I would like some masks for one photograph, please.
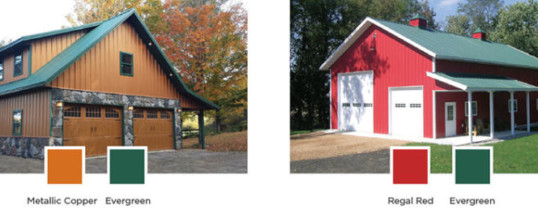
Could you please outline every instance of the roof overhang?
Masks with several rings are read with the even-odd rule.
[[[471,91],[469,92],[478,91],[538,91],[538,87],[524,82],[503,76],[482,74],[460,73],[427,72],[427,76],[436,80],[447,84],[464,91]]]
[[[321,70],[328,70],[347,50],[372,24],[377,26],[393,35],[407,43],[413,46],[429,55],[433,57],[438,56],[434,52],[424,47],[404,36],[382,24],[367,16],[363,21],[344,41],[326,60],[319,68]]]

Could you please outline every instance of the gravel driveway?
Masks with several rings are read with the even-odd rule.
[[[148,154],[148,173],[247,173],[247,152],[214,152],[203,150],[178,150],[176,151],[170,151],[152,152]],[[0,155],[0,173],[43,173],[43,161],[34,159],[26,159],[15,157]],[[86,173],[106,173],[107,161],[106,157],[95,157],[86,159]]]
[[[356,136],[337,133],[316,132],[312,133],[291,136],[290,141],[290,173],[389,173],[389,152],[390,146],[397,146],[407,144],[407,141]]]

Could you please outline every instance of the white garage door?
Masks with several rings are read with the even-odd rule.
[[[366,71],[368,72],[351,73],[339,74],[338,78],[339,80],[338,84],[339,90],[339,129],[346,130],[366,132],[373,132],[373,71]]]
[[[390,90],[391,100],[391,134],[394,135],[416,137],[423,137],[423,93],[422,88],[416,87],[410,87],[408,88],[394,88]]]

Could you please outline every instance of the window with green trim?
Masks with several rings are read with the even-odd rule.
[[[3,59],[0,59],[0,81],[2,81],[4,77],[4,68]]]
[[[472,101],[472,116],[477,116],[477,103],[476,101]],[[465,115],[467,118],[468,114],[468,101],[465,101]]]
[[[12,125],[13,131],[12,129],[13,136],[21,136],[22,134],[22,110],[17,110],[13,111],[13,118]]]
[[[23,61],[22,52],[19,52],[15,54],[14,59],[14,77],[17,76],[22,75],[23,71],[22,63]]]
[[[129,53],[124,52],[120,52],[120,75],[130,76],[134,76],[133,73],[133,55]]]

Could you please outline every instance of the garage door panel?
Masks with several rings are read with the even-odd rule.
[[[373,73],[366,73],[353,73],[339,74],[339,96],[340,100],[339,111],[340,109],[339,118],[340,128],[344,130],[349,130],[365,132],[373,132]]]
[[[122,131],[121,108],[117,107],[90,105],[66,105],[64,109],[64,146],[86,146],[86,156],[106,155],[107,151],[107,146],[113,146],[122,145],[122,139],[123,133]],[[111,110],[119,112],[114,117],[106,116],[106,110]]]
[[[134,119],[133,123],[134,129],[134,146],[148,146],[148,150],[163,150],[174,149],[173,130],[173,122],[170,110],[151,109],[137,108],[135,112],[137,115]]]
[[[407,88],[397,88],[390,91],[391,99],[391,134],[394,135],[414,137],[423,137],[423,93],[422,88],[412,87]]]

